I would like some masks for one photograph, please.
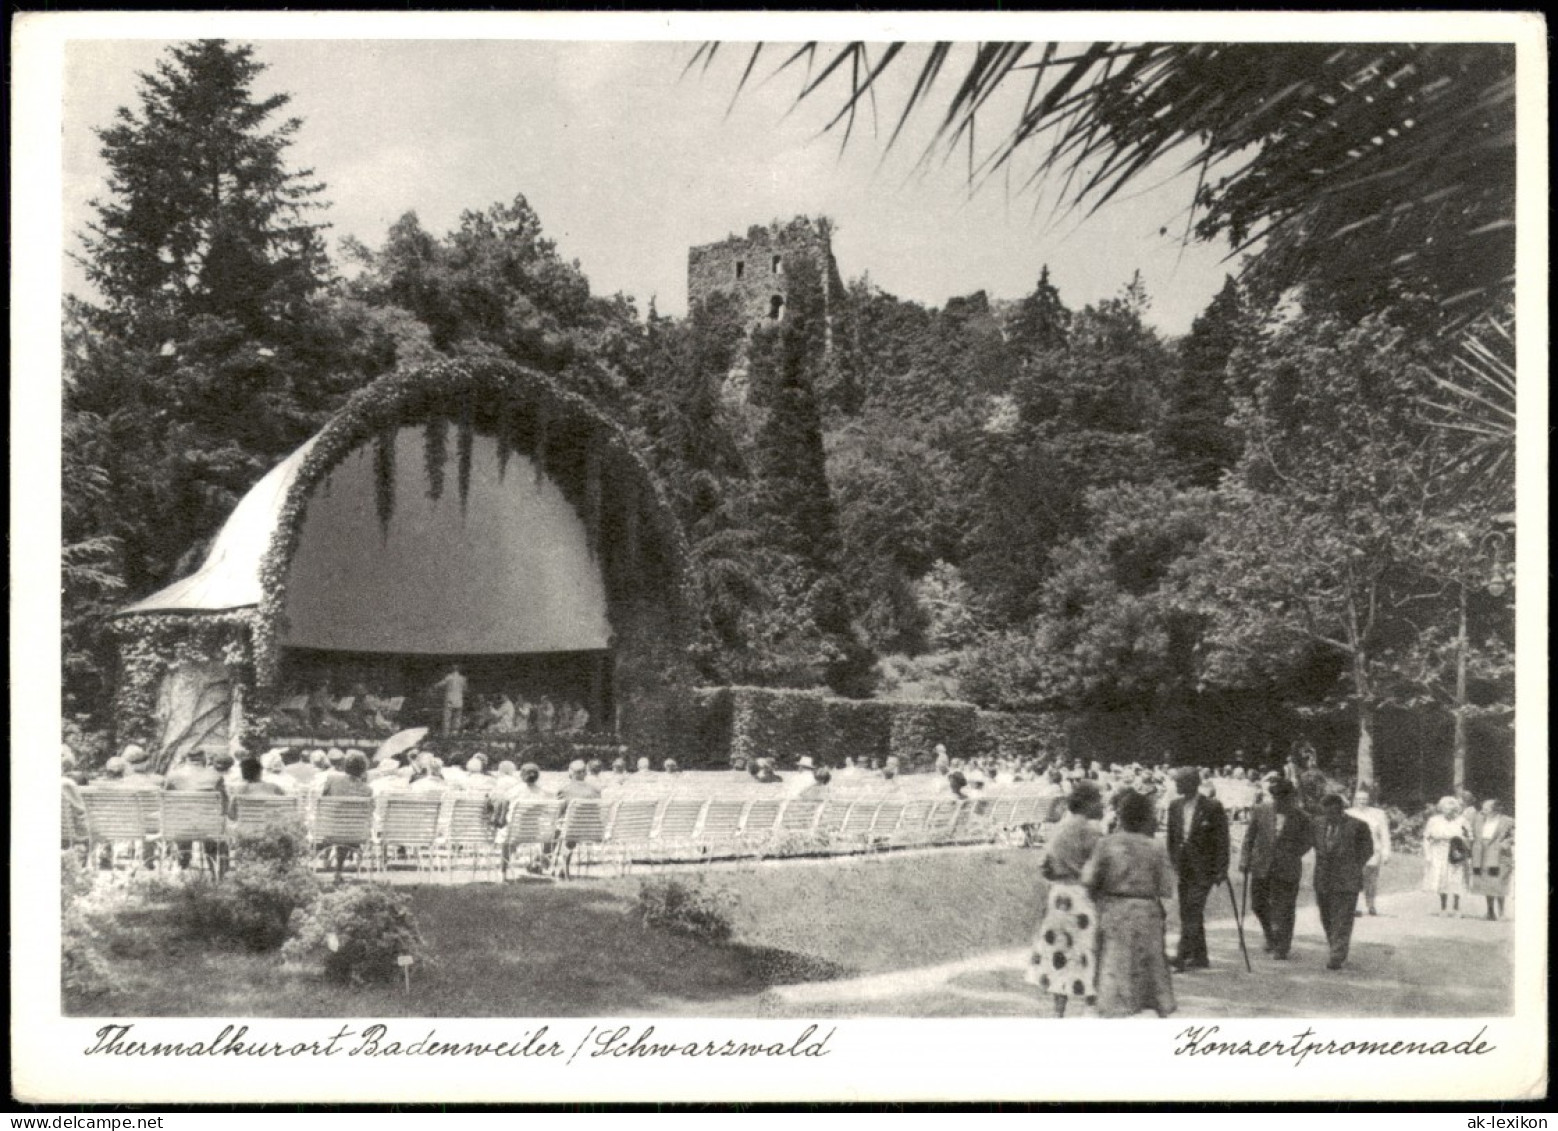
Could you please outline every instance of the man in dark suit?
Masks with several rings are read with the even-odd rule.
[[[1178,953],[1172,965],[1178,972],[1209,967],[1204,928],[1204,911],[1210,892],[1225,881],[1230,857],[1228,818],[1220,803],[1199,793],[1200,775],[1195,769],[1182,769],[1174,776],[1178,796],[1170,805],[1168,817],[1168,851],[1178,876],[1178,898],[1181,927]]]
[[[1278,779],[1268,786],[1270,801],[1254,807],[1241,852],[1241,870],[1249,875],[1249,893],[1251,906],[1263,930],[1266,951],[1280,961],[1289,958],[1304,855],[1313,847],[1313,827],[1309,818],[1295,803],[1295,786],[1285,779]]]
[[[1363,885],[1364,869],[1374,850],[1373,836],[1367,824],[1345,814],[1345,801],[1337,794],[1328,794],[1321,800],[1321,815],[1314,833],[1316,857],[1313,881],[1318,908],[1330,951],[1329,970],[1338,970],[1346,963],[1354,924],[1354,908]]]

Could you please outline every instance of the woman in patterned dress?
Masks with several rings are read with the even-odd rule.
[[[1095,997],[1098,914],[1080,876],[1102,833],[1103,802],[1096,783],[1079,779],[1067,801],[1067,813],[1054,830],[1047,845],[1042,870],[1048,884],[1045,909],[1035,934],[1027,981],[1052,994],[1057,1016],[1064,1017],[1069,1000],[1079,998],[1091,1005]]]
[[[1129,1017],[1150,1008],[1163,1018],[1177,1009],[1164,943],[1164,901],[1174,894],[1174,871],[1164,846],[1153,838],[1156,820],[1150,801],[1134,792],[1122,800],[1119,811],[1119,830],[1100,839],[1082,873],[1082,882],[1093,897],[1098,911],[1099,944],[1097,986],[1099,1015],[1105,1017]]]

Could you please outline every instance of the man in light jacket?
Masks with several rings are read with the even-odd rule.
[[[1371,794],[1366,787],[1360,786],[1355,793],[1353,806],[1346,811],[1346,815],[1361,821],[1369,827],[1373,842],[1374,852],[1364,866],[1362,881],[1362,893],[1368,915],[1377,915],[1376,898],[1381,868],[1392,854],[1391,835],[1388,818],[1383,810],[1371,804]],[[1362,909],[1356,909],[1354,914],[1363,915]]]

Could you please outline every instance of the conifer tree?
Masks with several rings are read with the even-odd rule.
[[[142,74],[138,109],[120,107],[115,124],[98,132],[109,171],[109,198],[93,202],[98,216],[84,239],[86,272],[120,327],[152,334],[169,332],[169,320],[201,314],[235,318],[253,333],[322,286],[327,276],[320,224],[311,220],[323,189],[308,170],[289,170],[284,156],[302,122],[294,117],[272,124],[291,99],[286,93],[258,99],[252,87],[265,68],[249,46],[206,40],[175,46],[151,73]]]
[[[1065,348],[1068,343],[1072,315],[1061,299],[1057,288],[1051,283],[1049,269],[1045,263],[1033,292],[1023,298],[1011,315],[1007,327],[1010,342],[1023,358],[1046,351]]]
[[[1199,486],[1214,486],[1219,476],[1236,462],[1241,451],[1237,435],[1226,423],[1233,408],[1228,386],[1228,361],[1237,347],[1249,337],[1248,317],[1240,287],[1231,275],[1208,307],[1194,321],[1190,332],[1180,345],[1178,370],[1170,384],[1159,443],[1186,483]]]
[[[285,93],[260,97],[253,88],[264,67],[251,47],[213,40],[175,45],[140,83],[137,101],[98,133],[108,170],[107,193],[93,203],[95,217],[80,237],[80,257],[93,292],[66,302],[64,395],[65,539],[69,547],[65,593],[65,702],[77,714],[105,721],[109,696],[103,614],[120,601],[143,595],[198,566],[208,541],[248,487],[320,425],[349,392],[394,363],[394,347],[371,321],[329,301],[330,273],[315,212],[323,206],[311,171],[290,169],[285,157],[301,122],[275,118],[290,101]]]

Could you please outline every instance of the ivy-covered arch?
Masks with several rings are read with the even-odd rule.
[[[624,431],[585,399],[533,370],[499,360],[446,361],[382,378],[356,393],[309,444],[280,501],[259,566],[259,601],[252,607],[217,612],[137,610],[116,622],[121,645],[120,729],[148,735],[155,683],[178,663],[217,659],[228,663],[244,696],[243,742],[253,747],[265,742],[279,684],[289,570],[300,540],[310,501],[349,454],[373,445],[376,508],[386,529],[395,509],[394,435],[403,428],[423,426],[429,492],[441,493],[450,428],[454,429],[456,484],[463,507],[469,488],[473,437],[480,433],[497,441],[501,469],[513,453],[529,457],[537,475],[551,478],[582,519],[604,582],[625,736],[633,744],[657,749],[676,742],[674,720],[693,678],[685,656],[692,622],[684,536],[647,463]]]

